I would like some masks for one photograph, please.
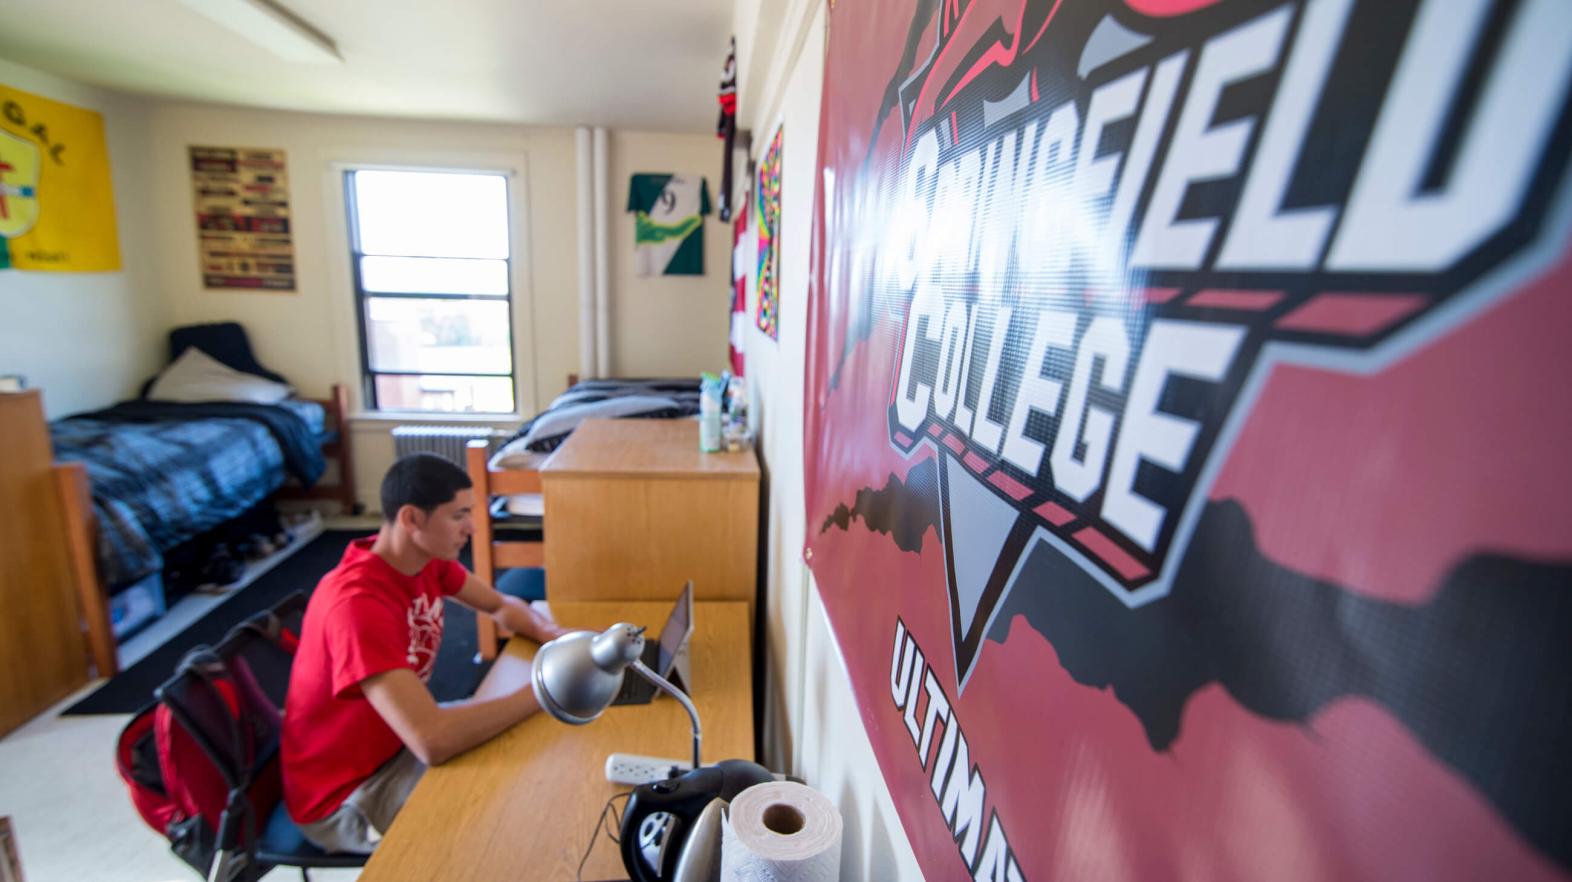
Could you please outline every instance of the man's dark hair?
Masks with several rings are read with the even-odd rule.
[[[429,453],[420,453],[401,458],[390,467],[381,483],[381,498],[384,521],[392,523],[403,505],[413,505],[428,514],[437,507],[453,500],[459,491],[471,487],[472,483],[466,472],[448,460]]]

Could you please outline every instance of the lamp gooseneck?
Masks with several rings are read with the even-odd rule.
[[[687,695],[681,690],[637,659],[630,667],[638,673],[673,696],[682,705],[689,715],[692,725],[693,769],[701,768],[701,728],[696,709]]]

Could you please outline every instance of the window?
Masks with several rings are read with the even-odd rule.
[[[383,170],[348,171],[345,182],[366,402],[378,410],[507,413],[516,411],[513,361],[507,176],[500,174]]]

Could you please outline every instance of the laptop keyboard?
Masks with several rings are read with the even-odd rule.
[[[617,705],[635,703],[648,688],[653,687],[639,675],[630,671],[625,676],[619,691],[612,704]]]
[[[655,692],[660,691],[658,687],[630,668],[625,673],[618,693],[612,704],[644,703],[653,698]],[[659,660],[659,644],[646,642],[641,659],[644,665],[656,671]]]

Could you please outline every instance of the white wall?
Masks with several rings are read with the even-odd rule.
[[[247,325],[261,360],[288,376],[308,394],[325,394],[332,383],[358,377],[358,351],[342,193],[344,165],[377,164],[513,171],[515,333],[521,415],[546,406],[578,367],[576,153],[572,129],[402,120],[279,112],[208,105],[162,103],[152,107],[153,184],[159,194],[156,224],[165,231],[157,245],[160,277],[176,323],[234,318]],[[723,364],[725,316],[725,264],[729,242],[722,224],[706,223],[708,276],[640,279],[633,274],[633,219],[624,212],[628,175],[635,171],[679,171],[716,177],[721,149],[713,137],[617,131],[612,133],[611,184],[607,208],[611,219],[612,363],[617,374],[692,373]],[[194,144],[272,147],[287,151],[299,290],[293,294],[206,290],[200,285],[185,148]]]
[[[145,102],[86,87],[0,59],[0,84],[101,113],[109,148],[122,268],[119,272],[71,273],[0,271],[0,374],[23,374],[29,386],[42,389],[48,418],[106,405],[128,396],[165,358],[167,319],[165,303],[153,282],[152,231],[145,222],[152,190],[143,173],[149,157],[149,133]]]
[[[724,143],[711,134],[681,135],[618,131],[610,137],[611,267],[613,318],[611,327],[612,373],[619,376],[694,376],[705,370],[717,373],[726,368],[730,294],[730,227],[716,218]],[[704,219],[704,276],[637,276],[635,270],[633,215],[625,211],[630,175],[641,172],[682,174],[707,178],[713,213]]]
[[[514,338],[519,389],[518,414],[493,422],[507,429],[550,403],[578,368],[577,162],[573,129],[306,114],[188,103],[145,101],[102,92],[0,62],[0,82],[104,112],[109,133],[125,272],[103,274],[0,273],[0,373],[25,373],[32,385],[43,387],[52,416],[125,398],[165,360],[165,336],[170,326],[231,319],[244,324],[261,362],[288,377],[306,396],[325,397],[335,382],[350,388],[352,407],[359,411],[359,351],[342,186],[345,165],[374,164],[512,171]],[[706,224],[706,276],[644,279],[633,275],[633,228],[625,207],[627,176],[634,171],[673,171],[707,175],[717,187],[721,147],[713,136],[612,132],[612,188],[606,206],[611,223],[612,365],[621,375],[688,375],[724,367],[729,237],[713,216]],[[287,155],[297,291],[274,293],[204,289],[201,284],[187,148],[192,145],[281,148]],[[388,421],[368,418],[354,424],[357,481],[362,502],[373,503],[380,476],[392,457]]]
[[[336,382],[349,387],[352,409],[360,412],[360,359],[343,188],[343,171],[353,165],[413,166],[509,172],[515,369],[517,373],[519,414],[531,414],[562,390],[578,362],[575,157],[573,132],[569,129],[439,122],[283,112],[163,101],[148,108],[152,145],[147,171],[156,195],[151,221],[158,231],[155,248],[159,286],[167,300],[169,325],[234,319],[244,325],[261,362],[289,378],[306,396],[324,397]],[[298,290],[278,293],[204,289],[201,283],[188,159],[189,145],[282,148],[286,154]],[[374,511],[381,476],[394,457],[389,427],[408,420],[356,419],[352,431],[358,499]],[[492,421],[501,428],[517,427],[518,415]]]
[[[343,170],[352,165],[396,165],[511,172],[514,333],[520,412],[529,413],[558,390],[577,363],[577,334],[536,333],[536,327],[576,326],[575,157],[571,130],[290,113],[209,105],[160,103],[151,108],[153,136],[151,179],[157,195],[153,222],[160,231],[157,244],[159,278],[175,324],[233,319],[245,324],[260,361],[288,377],[307,395],[324,396],[335,381],[349,384],[358,408],[359,350],[343,193]],[[286,151],[298,290],[279,293],[203,289],[200,278],[187,149],[192,145],[280,148]]]
[[[809,263],[827,13],[822,4],[808,0],[738,0],[739,60],[749,84],[740,90],[753,104],[739,103],[739,122],[753,130],[753,159],[760,158],[777,128],[783,126],[780,335],[774,342],[755,329],[747,332],[746,365],[768,492],[766,507],[766,607],[767,613],[764,739],[766,764],[797,774],[837,803],[845,823],[841,878],[848,880],[916,879],[922,877],[860,721],[845,664],[836,644],[811,574],[801,560],[806,531],[803,474],[804,384]],[[757,23],[757,32],[745,36],[740,29],[747,22]],[[744,45],[758,50],[758,58],[743,59]]]

